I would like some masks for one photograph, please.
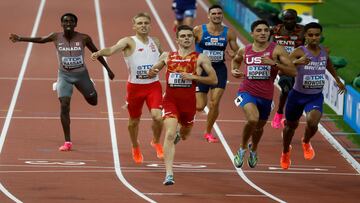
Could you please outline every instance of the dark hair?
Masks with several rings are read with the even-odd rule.
[[[308,32],[306,31],[312,28],[315,28],[320,29],[321,33],[322,31],[322,27],[319,23],[313,22],[309,23],[304,26],[304,32]]]
[[[253,32],[255,28],[256,27],[261,24],[265,24],[268,28],[269,26],[269,25],[267,21],[263,20],[258,20],[254,21],[251,25],[251,32]]]
[[[296,17],[297,17],[297,11],[293,9],[285,9],[284,11],[283,9],[282,16],[283,18],[287,13],[291,13],[292,14]]]
[[[223,9],[220,5],[216,4],[214,6],[213,4],[210,8],[209,6],[208,12],[210,13],[211,10],[217,8],[221,9],[222,11]]]
[[[70,16],[74,18],[76,24],[77,23],[78,19],[76,15],[72,13],[66,13],[62,15],[61,18],[61,23],[66,16]]]
[[[189,31],[193,32],[193,28],[187,25],[181,25],[177,27],[176,36],[178,39],[178,35],[181,30],[191,30]]]

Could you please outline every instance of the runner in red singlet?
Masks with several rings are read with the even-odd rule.
[[[180,124],[179,136],[184,140],[186,140],[191,131],[196,111],[196,99],[195,94],[196,82],[199,82],[212,85],[217,84],[217,79],[216,74],[211,65],[211,62],[207,56],[198,53],[193,50],[194,38],[194,34],[192,28],[186,25],[180,25],[176,33],[176,38],[179,48],[177,52],[165,52],[161,55],[159,61],[149,70],[148,77],[155,77],[160,70],[167,65],[166,78],[167,85],[163,102],[163,114],[165,129],[164,154],[164,158],[166,170],[166,176],[163,185],[170,185],[174,184],[173,170],[172,168],[175,152],[175,143],[174,143],[177,133],[176,133],[178,124]],[[201,76],[202,71],[206,72],[209,76]]]

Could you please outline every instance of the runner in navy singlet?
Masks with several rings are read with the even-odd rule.
[[[212,133],[213,126],[219,114],[219,109],[220,101],[225,90],[227,79],[227,69],[225,63],[225,50],[228,45],[235,54],[238,49],[238,46],[236,42],[236,35],[234,31],[223,25],[223,10],[221,6],[217,5],[214,5],[209,8],[208,13],[209,23],[197,26],[194,28],[196,47],[196,51],[207,55],[210,59],[217,75],[218,81],[218,85],[210,85],[199,83],[197,85],[197,91],[196,95],[197,103],[197,110],[201,111],[205,108],[207,104],[209,109],[204,137],[209,143],[219,142],[218,140]],[[201,75],[206,76],[205,71]],[[209,94],[209,103],[208,100],[208,92]]]

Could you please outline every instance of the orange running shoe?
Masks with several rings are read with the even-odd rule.
[[[314,158],[315,154],[315,152],[310,142],[308,143],[304,143],[303,141],[302,145],[304,154],[304,158],[307,160],[312,160]]]
[[[155,148],[157,154],[157,158],[159,159],[163,159],[164,155],[163,153],[163,149],[162,145],[158,143],[153,143],[155,142],[151,141],[151,146]]]
[[[283,153],[282,151],[280,162],[280,166],[285,170],[289,168],[291,164],[290,153],[292,148],[290,144],[289,151],[287,153]]]
[[[137,148],[132,148],[132,153],[133,159],[135,162],[136,163],[142,163],[143,161],[143,156],[140,150],[140,147],[135,147]]]
[[[282,153],[281,155],[280,164],[282,168],[286,170],[287,169],[290,167],[291,163],[290,155],[290,151],[286,153]]]

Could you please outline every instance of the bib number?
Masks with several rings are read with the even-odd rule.
[[[304,75],[303,78],[303,88],[306,89],[318,89],[323,88],[323,87],[325,84],[325,79],[324,74],[320,74],[318,75]]]
[[[83,66],[83,57],[81,56],[77,56],[73,57],[62,57],[62,64],[65,68],[70,69],[78,68],[82,66]]]
[[[248,79],[261,80],[266,80],[270,79],[270,74],[271,66],[265,65],[252,65],[247,67],[247,77]]]
[[[203,54],[207,55],[211,61],[212,62],[224,61],[223,60],[223,51],[213,50],[203,50]]]
[[[179,73],[171,73],[169,74],[168,83],[169,87],[173,87],[190,88],[192,85],[192,81],[190,80],[185,80],[181,78],[181,74]]]

